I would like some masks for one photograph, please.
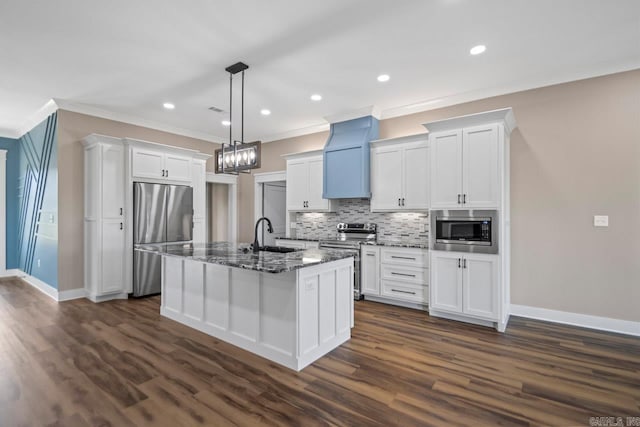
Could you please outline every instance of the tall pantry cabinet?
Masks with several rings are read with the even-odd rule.
[[[510,178],[509,146],[510,134],[517,127],[512,108],[495,110],[423,124],[429,130],[431,207],[432,225],[434,211],[458,211],[488,210],[495,211],[497,220],[498,254],[436,250],[430,250],[430,315],[496,327],[500,331],[504,331],[509,320],[510,290]],[[433,226],[429,237],[433,248],[436,231]]]
[[[133,260],[133,182],[141,182],[191,186],[193,190],[193,243],[206,243],[206,160],[211,156],[197,151],[126,138],[118,138],[93,134],[83,138],[84,154],[84,277],[86,297],[95,302],[127,297],[132,292]]]

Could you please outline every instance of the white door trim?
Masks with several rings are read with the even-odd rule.
[[[273,182],[286,181],[286,171],[277,171],[273,172],[267,172],[254,174],[254,223],[262,216],[263,206],[262,190],[262,186],[264,183]],[[285,225],[286,229],[286,234],[288,237],[290,224],[290,216],[287,212]]]
[[[6,271],[6,160],[7,150],[0,150],[0,272]]]
[[[238,234],[238,177],[234,175],[211,173],[213,172],[206,172],[206,182],[209,183],[225,184],[230,186],[228,193],[228,217],[229,221],[228,228],[228,240],[231,242],[237,242]]]

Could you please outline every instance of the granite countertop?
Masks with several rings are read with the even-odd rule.
[[[381,246],[389,247],[410,248],[429,249],[429,243],[408,243],[400,241],[376,241],[374,242],[363,242],[364,245]]]
[[[206,244],[182,244],[168,243],[137,245],[135,249],[140,251],[157,253],[162,255],[183,258],[191,260],[269,273],[281,273],[348,258],[353,256],[345,251],[325,249],[314,249],[300,250],[287,253],[261,252],[254,254],[249,248],[249,244],[236,244],[228,242],[215,242]]]

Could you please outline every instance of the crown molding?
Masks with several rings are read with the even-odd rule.
[[[330,127],[331,126],[327,123],[308,127],[296,129],[294,130],[276,134],[274,134],[266,138],[262,139],[262,143],[266,143],[302,136],[322,132],[329,131]]]
[[[372,116],[379,120],[381,117],[381,112],[376,106],[372,105],[372,106],[363,107],[358,109],[347,111],[342,112],[326,116],[323,118],[329,123],[336,123],[354,119],[367,116]]]
[[[160,131],[197,139],[219,144],[227,141],[226,139],[209,134],[204,132],[191,130],[179,127],[169,125],[152,120],[142,118],[126,113],[116,112],[85,104],[77,103],[59,99],[55,99],[55,103],[63,110],[126,123],[133,125],[152,129]]]

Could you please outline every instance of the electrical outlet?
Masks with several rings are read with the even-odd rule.
[[[609,223],[609,219],[607,215],[595,215],[594,218],[594,226],[597,227],[608,227]]]
[[[296,229],[297,227],[297,223],[295,222],[291,222],[290,224],[290,228],[292,229]]]
[[[41,260],[39,259],[37,259],[37,267],[40,268],[41,266]]]
[[[421,224],[420,225],[420,232],[424,232],[423,233],[427,231],[427,224],[423,223]]]

